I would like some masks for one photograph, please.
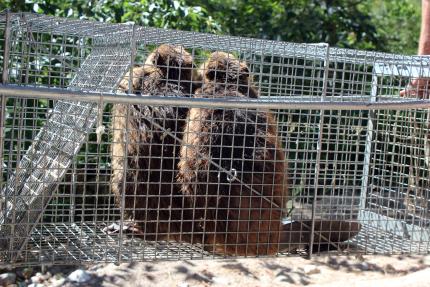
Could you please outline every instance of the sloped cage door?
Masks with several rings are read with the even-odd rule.
[[[96,123],[99,108],[97,103],[75,102],[64,100],[60,100],[55,102],[44,123],[40,125],[37,135],[31,140],[31,144],[23,156],[16,159],[16,167],[8,169],[7,182],[1,193],[3,207],[0,214],[1,236],[0,247],[4,250],[9,250],[10,260],[16,260],[44,212],[46,206],[52,198],[56,189]],[[79,67],[75,67],[75,73],[67,88],[75,91],[96,92],[111,92],[115,90],[119,81],[129,68],[131,56],[130,41],[132,39],[133,27],[127,29],[123,27],[121,32],[123,39],[129,39],[122,44],[97,47],[97,37],[91,39],[93,45],[90,52],[83,60]],[[46,53],[52,53],[53,47],[40,47],[41,40],[36,39],[49,37],[49,44],[58,41],[89,41],[82,35],[72,33],[79,33],[79,25],[74,26],[63,26],[54,18],[43,18],[37,15],[18,15],[14,14],[6,24],[10,31],[10,38],[4,43],[15,49],[19,47],[21,51],[12,50],[11,57],[27,50],[32,56],[29,65],[42,61],[48,61]],[[8,76],[13,84],[32,77],[31,72],[24,70],[26,66],[22,62],[8,67]],[[59,49],[58,57],[64,56],[65,51]],[[65,73],[54,78],[65,78]],[[21,113],[16,116],[25,117],[25,113]],[[100,37],[110,37],[101,33]],[[10,59],[4,59],[5,63]]]

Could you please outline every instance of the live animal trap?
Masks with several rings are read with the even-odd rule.
[[[117,25],[57,18],[25,13],[4,13],[0,15],[2,83],[0,87],[0,155],[0,265],[135,261],[140,260],[312,254],[333,250],[339,254],[358,253],[430,253],[430,102],[427,91],[408,90],[408,97],[399,96],[413,80],[430,78],[430,57],[405,56],[334,48],[324,44],[298,44],[150,28],[121,24]]]

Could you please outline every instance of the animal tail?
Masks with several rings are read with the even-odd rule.
[[[340,244],[352,238],[358,234],[361,229],[361,224],[357,222],[334,220],[315,220],[314,229],[314,236],[312,244],[312,252],[319,252],[331,250],[340,250]],[[311,241],[312,220],[305,220],[301,221],[295,221],[291,223],[285,224],[282,227],[279,250],[282,251],[291,251],[300,248],[310,249]]]

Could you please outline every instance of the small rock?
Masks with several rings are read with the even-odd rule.
[[[64,278],[64,274],[62,273],[56,273],[55,275],[54,273],[53,279],[55,280],[59,280]]]
[[[189,284],[185,282],[182,282],[178,284],[177,287],[189,287]]]
[[[369,264],[366,262],[361,262],[363,263],[359,264],[360,267],[359,268],[363,271],[368,271],[369,269]]]
[[[5,286],[10,284],[14,284],[16,281],[16,274],[14,273],[8,272],[10,273],[6,273],[0,274],[0,286]]]
[[[64,278],[61,278],[57,279],[52,279],[50,282],[50,286],[52,287],[56,287],[63,286],[66,281],[66,279]]]
[[[30,280],[31,280],[32,283],[42,283],[44,281],[43,274],[39,272],[38,272],[33,276],[32,276]]]
[[[27,286],[28,287],[44,287],[44,285],[39,283],[32,283]]]
[[[303,267],[304,271],[305,274],[310,275],[317,274],[321,273],[321,271],[317,266],[313,265],[307,265]]]
[[[37,276],[33,276],[30,278],[30,282],[35,283],[40,283],[43,281]]]
[[[52,277],[52,274],[49,272],[47,272],[47,273],[43,275],[43,278],[46,280]]]
[[[68,276],[68,280],[73,282],[80,283],[84,283],[90,281],[92,277],[90,273],[84,270],[80,269],[77,270],[73,272]]]

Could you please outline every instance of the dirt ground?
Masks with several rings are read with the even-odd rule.
[[[180,287],[203,286],[271,286],[320,286],[377,287],[430,286],[430,256],[353,256],[347,257],[325,256],[323,257],[316,257],[311,260],[296,257],[280,258],[221,260],[206,260],[159,262],[124,264],[118,266],[111,264],[90,266],[86,269],[92,277],[91,281],[79,284],[68,282],[63,282],[62,286],[176,286]],[[53,283],[44,286],[52,286],[57,285]]]

